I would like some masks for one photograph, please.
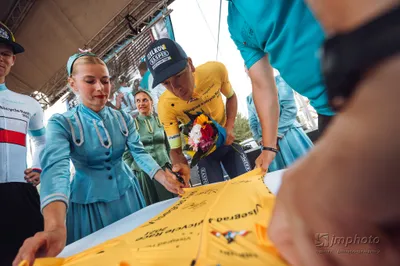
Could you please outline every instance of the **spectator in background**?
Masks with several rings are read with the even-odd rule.
[[[110,92],[108,101],[106,102],[106,106],[110,107],[116,110],[120,110],[121,108],[121,103],[124,95],[121,93],[117,93],[115,90],[115,78],[116,77],[112,76],[110,78]]]
[[[140,86],[140,79],[135,79],[133,83],[132,90],[132,94],[135,95],[138,90],[139,92]]]
[[[158,113],[158,102],[161,95],[165,92],[166,88],[161,84],[156,84],[154,87],[153,84],[154,79],[150,71],[148,70],[146,62],[145,61],[140,63],[139,68],[140,74],[141,74],[143,78],[140,84],[140,87],[144,90],[145,90],[149,91],[152,97],[153,101],[154,110]]]
[[[24,52],[24,48],[15,42],[13,34],[5,25],[0,22],[0,265],[10,265],[24,240],[43,230],[43,217],[40,211],[40,200],[36,186],[40,183],[41,169],[39,156],[45,145],[45,131],[43,123],[43,112],[39,103],[31,97],[11,91],[6,86],[6,77],[10,72],[16,60],[16,54]],[[27,165],[27,134],[29,134],[34,147],[32,162],[32,168],[26,169]]]
[[[128,84],[128,80],[126,76],[122,75],[123,76],[120,76],[118,82],[119,80],[120,87],[117,91],[116,93],[118,98],[118,94],[122,93],[123,97],[121,103],[121,110],[125,111],[126,113],[131,114],[136,108],[134,104],[134,100],[133,96],[132,91]]]
[[[142,78],[142,79],[139,86],[143,90],[149,90],[148,84],[149,74],[150,76],[150,71],[148,71],[147,65],[145,61],[142,61],[138,66],[140,74]]]
[[[153,83],[154,79],[152,75],[150,73],[149,78],[149,82],[148,87],[149,85],[151,95],[152,95],[154,106],[155,111],[158,112],[158,102],[161,95],[165,92],[166,88],[161,84],[159,84],[153,87]]]
[[[124,97],[123,93],[117,92],[113,93],[110,93],[109,99],[108,100],[106,104],[106,106],[110,107],[116,110],[121,110],[121,104],[124,98]]]
[[[292,88],[283,80],[281,76],[276,76],[275,80],[278,91],[278,98],[280,110],[278,129],[278,133],[277,146],[279,151],[275,158],[269,166],[269,172],[270,172],[286,168],[296,161],[300,157],[306,154],[313,146],[312,142],[301,127],[301,126],[296,120],[297,112],[297,108]],[[253,100],[252,93],[247,98],[247,103],[249,115],[249,123],[254,139],[263,147],[262,138],[262,130]]]
[[[155,161],[165,170],[167,164],[170,164],[169,154],[170,150],[169,144],[163,127],[158,117],[153,111],[154,110],[152,98],[148,91],[140,90],[134,96],[139,113],[138,117],[134,118],[135,125],[146,152],[150,154]],[[155,179],[150,177],[147,173],[140,168],[133,158],[130,152],[128,151],[124,153],[124,160],[131,168],[138,179],[147,205],[149,205],[175,197],[175,195],[170,192]]]

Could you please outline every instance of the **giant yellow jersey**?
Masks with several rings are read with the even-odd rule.
[[[267,237],[266,226],[269,222],[275,201],[275,197],[268,191],[263,182],[263,174],[259,168],[229,181],[194,188],[186,189],[183,197],[172,206],[133,231],[78,254],[67,258],[57,258],[37,259],[33,266],[115,266],[150,266],[161,265],[165,266],[188,265],[247,265],[256,266],[260,265],[279,266],[287,265],[281,258],[277,251]]]

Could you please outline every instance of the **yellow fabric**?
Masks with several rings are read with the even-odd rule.
[[[167,135],[170,145],[172,149],[182,147],[178,122],[179,121],[186,125],[190,120],[185,112],[195,115],[199,112],[202,112],[209,116],[224,127],[226,120],[225,106],[221,96],[222,93],[227,99],[233,96],[234,92],[229,81],[228,73],[226,68],[222,63],[216,62],[208,62],[196,68],[195,74],[195,86],[191,102],[187,102],[177,97],[169,91],[166,91],[160,96],[158,106],[158,113]]]
[[[280,266],[287,265],[279,256],[277,251],[267,237],[265,226],[270,218],[275,199],[265,186],[263,182],[263,173],[258,169],[229,181],[195,188],[187,189],[183,197],[175,204],[165,211],[134,230],[128,233],[71,257],[66,258],[60,265],[60,259],[53,259],[55,264],[49,264],[49,260],[37,259],[33,266],[86,266],[90,265],[103,266],[117,265],[132,266],[143,265],[147,266],[154,265],[250,265],[255,266],[259,265]],[[246,233],[236,235],[231,243],[222,235],[229,231]]]

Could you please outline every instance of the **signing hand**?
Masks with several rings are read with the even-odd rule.
[[[180,174],[184,180],[185,182],[185,186],[186,188],[189,187],[190,175],[190,169],[188,165],[183,163],[178,163],[173,165],[172,171]]]
[[[256,160],[256,168],[261,168],[265,171],[267,171],[269,166],[274,159],[276,155],[275,152],[265,150],[263,151],[262,151],[258,158]]]
[[[156,174],[154,178],[161,184],[169,191],[175,194],[180,195],[184,194],[184,190],[182,189],[186,186],[179,182],[177,178],[173,173],[168,170],[167,171],[159,170]]]
[[[225,128],[226,130],[226,138],[225,145],[231,145],[234,141],[235,139],[234,132],[233,128]]]
[[[40,173],[39,173],[35,171],[34,172],[32,168],[29,168],[24,171],[25,176],[24,177],[26,181],[36,186],[40,183]]]
[[[40,232],[37,233],[32,237],[25,240],[16,257],[13,263],[13,266],[18,266],[20,262],[24,260],[28,261],[28,265],[33,265],[35,258],[46,257],[54,257],[58,255],[62,250],[65,246],[66,240],[66,227],[61,227],[53,230]]]

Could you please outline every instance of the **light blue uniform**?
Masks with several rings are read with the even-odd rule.
[[[329,107],[326,90],[323,83],[318,52],[325,36],[321,27],[303,0],[229,0],[228,13],[228,23],[231,36],[242,55],[248,69],[267,54],[271,65],[278,70],[285,81],[296,91],[310,99],[310,103],[316,110],[318,114],[330,116],[335,114]]]
[[[161,169],[151,156],[146,153],[134,125],[133,118],[124,113],[105,106],[98,114],[81,104],[69,112],[53,115],[48,122],[46,133],[47,143],[41,157],[41,162],[43,171],[41,177],[41,201],[42,209],[51,202],[62,201],[67,205],[67,242],[71,243],[112,223],[144,207],[145,203],[137,180],[130,169],[121,159],[127,145],[138,165],[152,178],[157,171]],[[76,170],[72,183],[70,183],[70,159]]]
[[[290,87],[279,75],[275,79],[278,90],[278,96],[280,108],[280,112],[278,128],[278,145],[280,150],[277,154],[274,160],[269,167],[270,172],[286,168],[296,161],[300,157],[306,154],[313,145],[311,141],[301,127],[301,125],[296,121],[297,109],[292,89]],[[247,96],[247,103],[249,115],[249,124],[254,138],[258,143],[262,138],[262,131],[261,126],[255,107],[253,100],[252,95]]]
[[[151,74],[149,70],[147,70],[144,75],[141,81],[139,86],[144,90],[149,91],[151,88],[150,89],[148,83],[150,74]]]

